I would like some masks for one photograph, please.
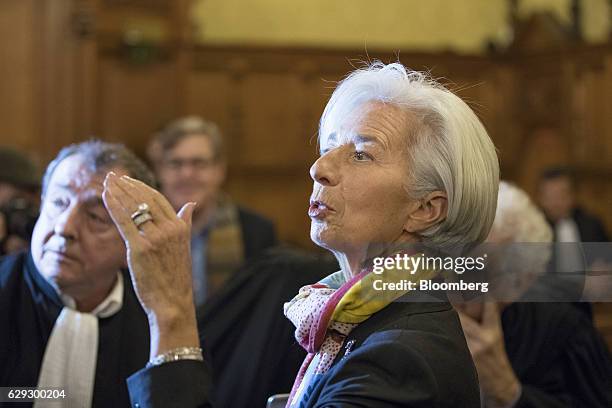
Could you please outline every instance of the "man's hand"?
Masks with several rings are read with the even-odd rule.
[[[125,176],[120,177],[111,172],[105,178],[103,197],[104,202],[126,245],[128,264],[135,289],[140,302],[148,317],[151,335],[151,357],[178,347],[199,347],[192,290],[190,249],[191,219],[195,203],[188,203],[176,214],[173,208],[160,193],[141,182]],[[149,207],[152,220],[142,223],[138,228],[131,217],[141,203],[146,203]]]
[[[482,322],[478,322],[464,313],[458,312],[466,338],[468,346],[473,358],[478,374],[480,385],[484,398],[485,406],[493,408],[511,407],[520,395],[520,384],[507,357],[501,324],[500,313],[495,303],[491,302],[483,303]]]

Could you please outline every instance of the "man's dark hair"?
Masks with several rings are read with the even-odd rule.
[[[99,174],[117,167],[126,171],[130,177],[137,179],[154,188],[156,187],[156,181],[153,174],[146,164],[127,148],[121,144],[108,143],[97,139],[94,139],[83,142],[70,145],[61,149],[57,156],[48,165],[42,180],[42,197],[44,198],[49,182],[58,165],[66,158],[75,155],[81,155],[84,159],[84,163],[93,174]]]

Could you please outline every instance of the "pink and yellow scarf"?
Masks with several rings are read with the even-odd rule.
[[[330,369],[336,357],[342,348],[348,335],[356,326],[400,297],[406,295],[408,291],[379,291],[374,289],[374,281],[380,280],[384,282],[417,281],[421,279],[430,279],[436,275],[435,271],[421,270],[412,275],[404,270],[388,269],[382,274],[374,274],[368,268],[345,282],[341,271],[334,273],[316,284],[302,287],[297,295],[283,307],[285,314],[296,327],[295,336],[297,341],[308,353],[297,375],[287,404],[288,408],[297,407],[303,399],[307,398],[309,386]]]

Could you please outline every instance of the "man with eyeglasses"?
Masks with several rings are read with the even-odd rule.
[[[193,216],[192,255],[192,272],[194,288],[194,298],[199,316],[204,303],[226,283],[231,276],[247,259],[252,258],[276,243],[276,234],[272,222],[252,212],[238,206],[226,195],[222,193],[221,188],[226,176],[226,162],[222,135],[217,125],[199,117],[191,116],[178,119],[165,127],[155,135],[149,147],[149,155],[154,165],[160,183],[161,191],[177,211],[188,202],[198,203]]]

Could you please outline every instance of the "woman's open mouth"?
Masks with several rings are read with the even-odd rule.
[[[315,200],[311,200],[310,205],[308,209],[308,214],[310,218],[317,219],[322,219],[326,217],[329,213],[334,210],[324,202]]]

